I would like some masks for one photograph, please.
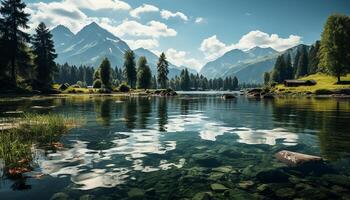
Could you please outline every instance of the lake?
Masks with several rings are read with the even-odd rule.
[[[18,179],[10,179],[4,176],[0,180],[0,199],[173,199],[268,199],[291,199],[295,198],[314,199],[331,199],[350,198],[350,99],[314,98],[279,98],[272,100],[261,100],[251,99],[241,96],[231,100],[222,100],[217,93],[182,93],[176,97],[132,97],[92,96],[49,97],[2,99],[0,103],[0,115],[3,119],[19,116],[18,111],[38,113],[58,113],[83,118],[85,122],[82,126],[72,129],[59,140],[65,147],[55,150],[45,150],[33,145],[31,150],[35,157],[33,164],[35,170]],[[289,167],[275,159],[275,154],[282,150],[288,150],[323,157],[327,161],[321,166],[310,166],[305,168]],[[0,169],[4,168],[4,162],[0,159]],[[41,173],[45,176],[33,176]]]

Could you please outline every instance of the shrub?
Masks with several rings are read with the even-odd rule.
[[[326,89],[319,89],[315,91],[315,94],[318,95],[327,95],[335,93],[334,92],[330,90]]]
[[[118,90],[120,91],[118,92],[129,92],[130,91],[130,87],[126,84],[124,83],[120,85]]]
[[[94,81],[93,84],[93,88],[101,88],[102,87],[102,83],[100,79],[98,79]]]

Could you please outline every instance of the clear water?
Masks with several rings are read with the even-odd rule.
[[[35,148],[31,149],[36,156],[34,171],[19,179],[9,179],[3,176],[0,182],[0,199],[129,199],[186,199],[206,197],[217,199],[343,199],[350,198],[350,99],[283,98],[272,100],[259,100],[242,97],[232,100],[223,100],[214,93],[202,93],[192,94],[184,93],[179,96],[171,98],[153,97],[71,97],[53,98],[7,99],[0,102],[1,117],[10,117],[5,112],[14,110],[27,112],[60,113],[82,117],[87,121],[83,126],[71,130],[60,139],[65,148],[54,152]],[[327,160],[325,165],[302,168],[291,168],[276,160],[274,154],[281,150],[289,150],[323,157]],[[224,189],[212,189],[214,183],[224,185]],[[33,106],[56,106],[48,109],[34,109]],[[31,176],[38,173],[46,174],[40,178]]]

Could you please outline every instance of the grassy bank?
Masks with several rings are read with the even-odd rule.
[[[314,80],[318,83],[317,84],[313,86],[307,86],[291,87],[287,87],[282,84],[277,85],[273,90],[275,93],[280,94],[306,94],[310,93],[317,94],[325,93],[325,94],[329,93],[329,94],[337,90],[348,89],[350,89],[350,84],[337,84],[337,79],[334,77],[329,75],[318,73],[301,78],[298,80]],[[344,82],[350,82],[350,73],[346,76],[340,79]]]
[[[32,150],[34,145],[45,150],[55,150],[63,146],[59,142],[62,135],[68,132],[68,130],[82,123],[82,120],[76,118],[63,116],[64,115],[50,114],[43,115],[35,114],[25,114],[24,116],[11,122],[1,123],[5,128],[0,129],[0,158],[5,164],[5,174],[11,177],[19,176],[23,173],[31,170],[34,159],[35,161],[35,156]]]

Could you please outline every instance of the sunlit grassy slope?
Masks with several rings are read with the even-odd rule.
[[[324,89],[329,90],[346,89],[350,89],[350,84],[336,84],[337,80],[335,77],[329,75],[318,73],[319,74],[313,74],[299,79],[302,80],[314,80],[318,83],[317,84],[313,86],[308,86],[290,87],[286,87],[282,84],[277,85],[275,89],[277,93],[283,93],[287,92],[296,93],[303,93],[310,92],[315,93],[316,90],[320,90]],[[341,81],[350,81],[350,74],[346,75],[348,76],[341,77]]]

